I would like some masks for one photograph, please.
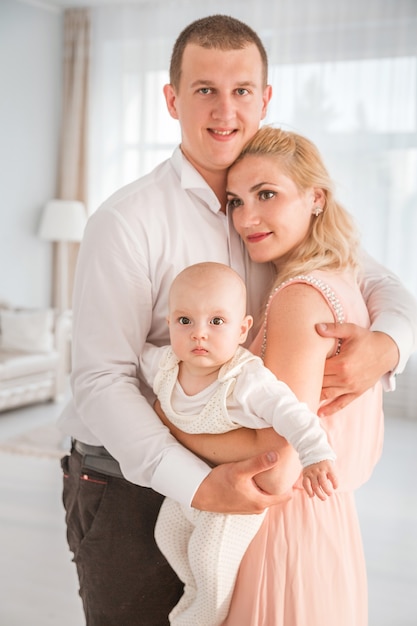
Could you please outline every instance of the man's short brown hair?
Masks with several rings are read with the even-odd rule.
[[[251,44],[255,45],[259,50],[262,62],[264,87],[267,83],[268,65],[267,53],[261,40],[254,30],[239,20],[230,16],[222,15],[213,15],[196,20],[188,25],[180,34],[175,42],[171,58],[170,69],[170,83],[178,91],[180,81],[183,55],[186,45],[192,43],[208,49],[212,48],[224,50],[233,50],[242,49]]]

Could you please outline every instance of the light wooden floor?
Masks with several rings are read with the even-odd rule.
[[[66,543],[63,513],[61,502],[61,476],[58,460],[0,453],[0,569],[1,573],[0,596],[0,625],[8,626],[81,626],[85,624],[77,591],[76,575]],[[369,482],[356,494],[368,566],[370,605],[370,626],[417,626],[417,421],[394,416],[386,417],[386,436],[383,457]],[[53,405],[42,405],[24,410],[0,414],[0,440],[4,440],[20,432],[55,420],[61,407]]]

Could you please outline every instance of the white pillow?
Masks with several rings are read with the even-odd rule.
[[[6,351],[39,352],[48,352],[53,349],[54,339],[53,335],[54,313],[53,309],[32,310],[28,309],[16,310],[0,310],[0,348]]]

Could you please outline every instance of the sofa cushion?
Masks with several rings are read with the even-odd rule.
[[[38,374],[44,372],[56,370],[59,355],[55,350],[47,354],[26,354],[24,355],[20,352],[13,353],[0,351],[0,382],[33,374]]]
[[[4,309],[0,311],[0,349],[3,351],[17,351],[34,353],[39,352],[49,352],[53,350],[54,340],[53,332],[54,318],[54,313],[53,309],[44,309],[38,310],[24,309],[6,310]]]

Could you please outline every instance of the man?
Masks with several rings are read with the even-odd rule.
[[[258,491],[251,477],[281,461],[272,451],[248,461],[211,468],[176,442],[152,411],[153,394],[138,379],[138,357],[145,341],[160,345],[168,343],[167,315],[169,284],[184,267],[206,260],[229,264],[244,277],[250,294],[249,312],[256,314],[270,277],[263,266],[251,265],[244,256],[238,237],[230,228],[225,212],[225,172],[265,116],[272,89],[267,84],[267,58],[262,44],[251,28],[227,16],[213,16],[195,21],[179,35],[171,58],[170,84],[163,88],[169,112],[181,125],[182,141],[171,158],[141,179],[116,192],[89,220],[80,252],[74,294],[72,399],[63,414],[61,427],[75,439],[70,456],[64,458],[64,502],[67,513],[68,540],[78,570],[80,589],[88,626],[160,626],[168,624],[167,614],[181,596],[181,585],[154,544],[153,527],[164,495],[199,509],[227,513],[257,513],[280,500]],[[365,369],[368,385],[397,366],[399,351],[403,362],[407,359],[415,307],[413,300],[391,276],[385,283],[378,269],[369,264],[365,288],[378,333],[346,326],[337,331],[351,349],[343,351],[326,373],[324,396],[343,403],[360,393]],[[404,302],[403,310],[390,312],[385,302]],[[384,317],[397,326],[391,329]],[[352,362],[358,371],[351,376]],[[367,364],[367,355],[372,354],[372,362]]]

